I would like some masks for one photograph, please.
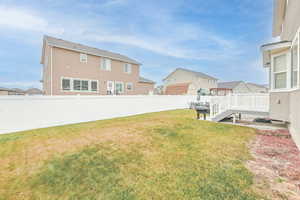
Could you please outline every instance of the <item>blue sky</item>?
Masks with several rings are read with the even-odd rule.
[[[135,59],[142,63],[141,70],[141,76],[154,80],[160,84],[162,79],[177,67],[181,67],[203,72],[216,77],[223,81],[241,80],[259,83],[267,83],[267,75],[261,64],[259,46],[264,43],[271,42],[272,6],[272,0],[154,0],[42,0],[0,0],[0,87],[40,87],[41,71],[40,60],[43,34],[45,34],[107,50],[120,53]]]

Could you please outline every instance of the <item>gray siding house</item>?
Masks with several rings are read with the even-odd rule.
[[[171,95],[185,95],[183,94],[195,95],[198,93],[197,92],[200,88],[208,91],[212,88],[216,88],[218,79],[214,77],[208,75],[201,72],[198,72],[187,69],[181,68],[177,68],[165,78],[163,79],[164,85],[164,94]]]
[[[299,33],[300,25],[300,0],[274,0],[273,31],[273,37],[281,37],[279,42],[262,45],[261,49],[263,56],[263,66],[269,70],[270,100],[270,117],[274,119],[285,121],[289,126],[290,131],[299,148],[300,148],[300,104],[299,106],[300,98],[300,86],[299,82],[300,78],[300,62],[299,57],[300,47],[300,37]]]
[[[251,93],[251,91],[248,87],[246,83],[242,81],[233,81],[231,82],[222,82],[218,83],[218,89],[230,89],[232,93]]]

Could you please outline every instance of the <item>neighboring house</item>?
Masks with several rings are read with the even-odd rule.
[[[26,95],[43,95],[43,91],[37,88],[31,88],[25,91]]]
[[[230,82],[222,82],[218,83],[218,90],[222,90],[226,91],[226,90],[228,91],[229,90],[233,93],[252,93],[252,91],[251,91],[246,83],[242,81],[232,81]]]
[[[95,95],[118,94],[132,95],[143,94],[150,94],[154,89],[155,82],[140,77],[140,63],[132,59],[122,55],[63,40],[47,36],[44,36],[41,63],[43,66],[43,90],[45,95]]]
[[[164,94],[171,95],[182,95],[187,94],[192,95],[196,95],[199,89],[203,89],[209,91],[210,88],[216,88],[218,79],[203,73],[194,71],[187,69],[181,68],[177,68],[176,70],[171,73],[164,79],[163,78],[164,86]]]
[[[249,88],[252,93],[268,93],[268,88],[264,85],[262,85],[254,83],[246,83],[248,88]]]
[[[17,88],[12,88],[12,89],[0,87],[0,95],[23,95],[26,93],[22,90]]]
[[[136,94],[141,94],[139,95],[145,94],[143,95],[152,94],[154,93],[154,88],[155,82],[151,80],[141,77],[140,76],[139,81],[137,84],[136,90]]]
[[[13,92],[11,89],[0,87],[0,96],[9,95]]]
[[[24,90],[17,88],[12,88],[11,90],[13,91],[13,95],[25,95],[26,92]]]
[[[273,28],[273,36],[276,37],[280,36],[280,41],[275,43],[266,44],[261,47],[261,49],[263,56],[263,65],[269,70],[270,90],[270,118],[284,121],[288,123],[291,133],[299,148],[300,148],[300,91],[300,86],[299,82],[300,78],[300,64],[299,60],[300,56],[299,54],[300,50],[300,37],[299,33],[300,25],[300,0],[275,0],[274,3]]]
[[[157,86],[154,90],[154,94],[157,95],[163,95],[164,91],[163,93],[164,86],[162,85]]]

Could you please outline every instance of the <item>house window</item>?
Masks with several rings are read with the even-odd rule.
[[[81,83],[81,90],[84,91],[88,91],[89,89],[89,81],[85,80],[82,80]]]
[[[102,70],[109,71],[111,71],[111,60],[107,58],[101,58],[101,64],[100,65],[102,66],[100,66]]]
[[[80,57],[80,62],[83,63],[87,63],[87,54],[82,54],[81,52]]]
[[[73,80],[73,89],[79,91],[81,90],[81,81],[79,80]]]
[[[124,72],[130,74],[132,70],[132,65],[127,63],[125,63],[124,66]]]
[[[115,84],[116,90],[116,94],[120,94],[124,93],[124,86],[123,82],[116,82]]]
[[[274,57],[273,70],[274,75],[273,76],[274,84],[274,88],[277,89],[282,89],[287,88],[287,56],[288,55],[284,54],[276,57]]]
[[[69,79],[63,78],[62,81],[62,89],[65,90],[70,90],[71,88],[71,80]]]
[[[96,81],[91,81],[91,90],[94,91],[98,91],[98,82]]]
[[[131,83],[126,83],[126,89],[130,91],[134,90],[133,89],[133,84]]]
[[[299,71],[298,66],[298,61],[299,57],[298,46],[298,39],[297,39],[292,47],[292,66],[291,73],[292,71],[291,79],[292,83],[290,84],[292,84],[292,88],[294,88],[298,86],[298,81],[299,83],[298,76]]]

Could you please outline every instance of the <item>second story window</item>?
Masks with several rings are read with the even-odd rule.
[[[101,58],[100,68],[103,70],[107,71],[111,71],[111,60],[107,58]]]
[[[83,63],[87,63],[87,54],[85,54],[81,53],[80,56],[80,62]]]
[[[130,74],[132,70],[132,65],[127,63],[125,63],[124,66],[124,72]]]

